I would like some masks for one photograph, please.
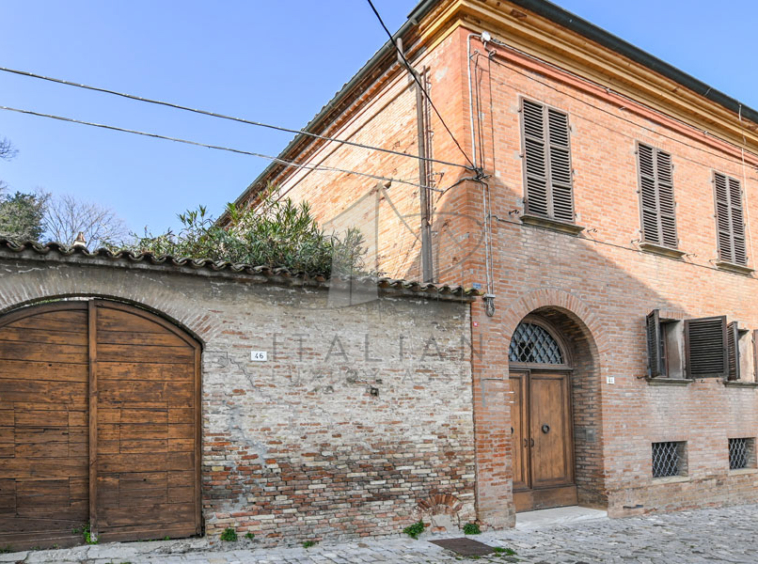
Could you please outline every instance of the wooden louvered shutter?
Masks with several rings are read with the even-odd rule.
[[[707,378],[714,377],[727,378],[729,370],[728,363],[726,316],[684,320],[684,324],[686,352],[686,370],[688,378]]]
[[[552,196],[553,219],[570,222],[574,220],[571,160],[570,153],[568,115],[551,108],[547,110],[548,120],[549,160],[549,171]]]
[[[665,370],[663,365],[664,359],[662,337],[659,310],[656,309],[646,316],[646,333],[648,357],[648,377],[652,378],[660,376],[665,374]]]
[[[740,380],[740,375],[739,332],[738,322],[733,322],[727,325],[727,339],[728,361],[728,380]]]
[[[568,116],[564,113],[535,102],[524,99],[522,103],[522,126],[523,148],[525,163],[526,213],[566,222],[574,222],[573,195]]]
[[[671,248],[677,248],[678,242],[675,214],[675,205],[673,183],[673,168],[671,155],[660,150],[643,144],[638,144],[638,161],[643,241]]]
[[[739,265],[747,265],[747,260],[745,238],[745,229],[743,216],[741,186],[740,181],[716,172],[714,176],[719,257],[723,261]]]

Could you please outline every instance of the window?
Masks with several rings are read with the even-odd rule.
[[[660,442],[652,444],[652,469],[654,478],[662,478],[686,475],[685,458],[685,442]]]
[[[746,342],[743,331],[738,332],[738,347],[730,349],[725,316],[683,320],[661,319],[659,310],[654,310],[646,317],[646,338],[648,357],[647,378],[667,377],[672,379],[721,377],[726,379],[729,375],[730,363],[736,364],[738,374],[745,363],[739,359],[739,355],[744,353]],[[732,362],[730,354],[737,355]]]
[[[728,440],[729,446],[729,458],[730,470],[737,470],[755,467],[755,438],[732,438]]]
[[[688,378],[727,378],[729,373],[727,343],[726,316],[695,319],[689,319],[684,321],[686,372]]]
[[[534,101],[522,99],[522,135],[525,183],[525,211],[527,215],[532,215],[564,222],[574,222],[572,179],[572,171],[569,140],[570,134],[567,114]]]
[[[678,244],[675,215],[675,205],[673,183],[673,167],[671,155],[660,150],[644,144],[637,145],[642,238],[643,242],[650,243],[664,247],[676,249]]]
[[[742,266],[747,265],[747,260],[745,240],[745,229],[743,217],[741,186],[739,181],[715,171],[714,177],[716,215],[718,239],[718,249],[720,261]]]
[[[516,327],[509,349],[509,362],[549,364],[558,365],[566,363],[557,340],[543,327],[534,323],[522,322]]]

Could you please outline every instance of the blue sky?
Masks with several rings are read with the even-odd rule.
[[[92,0],[1,0],[0,5],[0,65],[300,129],[387,39],[364,0],[314,0],[201,2],[194,0],[107,2]],[[148,225],[154,231],[177,226],[176,213],[203,203],[217,216],[268,163],[263,160],[0,111],[0,137],[9,137],[20,151],[12,162],[0,162],[0,177],[15,190],[30,191],[38,187],[54,193],[68,193],[112,207],[135,232]],[[702,0],[643,0],[610,2],[606,0],[558,0],[562,6],[753,107],[758,109],[758,74],[756,68],[758,10],[750,0],[724,0],[716,4]],[[0,104],[275,155],[289,142],[291,135],[203,117],[0,72]],[[416,0],[375,0],[390,29],[399,29]]]

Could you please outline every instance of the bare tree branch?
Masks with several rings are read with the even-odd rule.
[[[96,249],[108,244],[118,245],[126,239],[129,233],[125,223],[112,210],[93,203],[83,202],[70,195],[64,195],[51,199],[48,205],[44,224],[47,237],[51,240],[70,246],[74,243],[79,232],[83,233],[89,249]]]
[[[18,152],[17,150],[7,138],[0,138],[0,159],[5,160],[10,160],[16,156]]]

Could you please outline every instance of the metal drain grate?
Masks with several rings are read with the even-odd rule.
[[[493,548],[481,542],[466,538],[456,538],[454,539],[449,539],[430,541],[432,543],[454,552],[462,556],[484,556],[493,553]]]
[[[653,476],[655,478],[678,476],[681,472],[681,466],[682,458],[681,454],[683,442],[663,442],[652,444],[652,452]]]

